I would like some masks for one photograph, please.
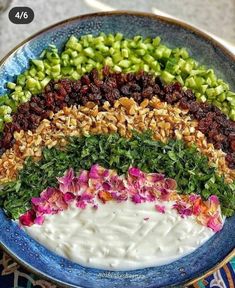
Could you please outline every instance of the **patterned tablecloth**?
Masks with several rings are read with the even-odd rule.
[[[58,286],[40,278],[24,269],[5,253],[2,251],[0,251],[0,288],[59,288]],[[201,280],[196,282],[186,288],[188,288],[224,288],[235,288],[235,257],[227,263],[213,273]]]

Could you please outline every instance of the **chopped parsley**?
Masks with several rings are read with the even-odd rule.
[[[92,164],[97,163],[104,167],[117,170],[119,174],[125,174],[130,166],[135,166],[146,172],[159,172],[163,173],[168,177],[173,178],[177,181],[179,193],[187,194],[194,193],[200,194],[205,200],[212,194],[219,196],[224,216],[230,216],[234,213],[235,207],[235,193],[234,195],[235,183],[230,184],[224,183],[224,178],[218,175],[214,167],[209,166],[207,157],[200,154],[194,146],[188,148],[181,140],[171,140],[166,144],[159,141],[152,140],[151,133],[147,132],[142,134],[135,133],[131,139],[124,138],[117,134],[94,135],[69,138],[69,143],[65,150],[44,148],[42,159],[38,162],[34,162],[30,157],[26,162],[23,168],[20,172],[16,181],[6,184],[0,191],[0,204],[9,216],[16,219],[30,207],[30,201],[32,197],[37,197],[43,189],[49,186],[57,186],[57,181],[56,177],[62,176],[66,169],[71,167],[76,171],[83,169],[90,169]]]

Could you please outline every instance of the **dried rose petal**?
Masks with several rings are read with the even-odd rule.
[[[152,182],[156,183],[154,182],[160,182],[164,180],[165,179],[165,175],[160,173],[152,173],[148,175],[152,176],[150,177],[152,178]]]
[[[34,224],[42,225],[43,224],[45,219],[44,216],[37,216],[34,221]]]
[[[164,205],[160,205],[156,204],[155,207],[156,211],[160,213],[165,214],[166,207]]]
[[[72,202],[76,197],[73,193],[69,192],[68,192],[64,194],[63,197],[65,202],[68,203]]]
[[[208,222],[207,223],[207,227],[211,228],[214,232],[217,232],[221,230],[223,226],[222,221],[221,223],[220,218],[218,214],[217,214],[214,216],[209,218]]]
[[[94,195],[86,193],[83,193],[80,198],[80,200],[90,202],[94,197]]]
[[[79,182],[83,182],[87,183],[89,178],[89,174],[88,171],[84,170],[82,170],[78,177]]]
[[[199,199],[201,199],[200,195],[194,194],[189,195],[189,198],[188,198],[191,203],[193,203]]]
[[[137,178],[142,176],[143,174],[143,173],[139,168],[135,167],[131,167],[130,169],[129,167],[128,173],[132,176],[137,177]]]
[[[132,196],[132,201],[137,204],[141,203],[141,198],[139,194],[136,194]]]
[[[44,203],[45,200],[39,197],[33,197],[31,200],[31,202],[32,204],[37,206],[43,203]]]
[[[33,225],[34,223],[34,221],[36,217],[36,215],[35,211],[31,209],[32,210],[29,210],[24,214],[19,217],[19,220],[21,224],[25,226],[29,226],[29,227]]]
[[[125,192],[124,194],[123,192],[119,193],[115,192],[111,192],[111,195],[113,199],[119,202],[124,201],[126,201],[128,198],[128,194]]]
[[[64,192],[62,193],[70,192],[69,188],[71,184],[74,177],[74,172],[72,168],[70,169],[69,169],[65,172],[64,176],[60,177],[57,178],[59,183],[60,183],[59,187],[60,191]]]
[[[209,203],[212,203],[216,205],[220,205],[218,204],[220,203],[218,197],[215,195],[211,195],[208,200],[211,202]]]
[[[56,189],[52,187],[47,187],[46,189],[41,192],[40,197],[42,199],[47,200],[51,198],[54,193]]]
[[[56,214],[68,208],[68,205],[76,199],[76,206],[81,209],[85,209],[88,204],[92,205],[93,209],[97,209],[98,205],[94,203],[96,197],[104,203],[111,200],[119,202],[129,199],[136,204],[147,202],[153,202],[157,200],[166,201],[176,201],[172,208],[176,210],[178,214],[182,217],[193,215],[196,216],[197,221],[203,225],[210,227],[214,231],[219,231],[222,227],[222,223],[220,211],[220,204],[217,195],[211,195],[207,201],[203,201],[200,195],[193,194],[189,195],[178,195],[175,190],[177,185],[175,180],[169,178],[165,178],[163,174],[153,173],[145,173],[138,168],[134,167],[129,167],[127,178],[122,176],[118,176],[116,171],[106,169],[96,164],[91,167],[90,171],[82,170],[77,178],[72,168],[68,169],[63,177],[58,178],[59,188],[49,187],[42,191],[39,197],[33,197],[31,200],[33,208],[20,217],[20,222],[22,225],[31,226],[33,223],[41,225],[44,220],[44,215],[49,214]],[[156,204],[155,209],[160,213],[165,213],[165,206]]]
[[[109,176],[110,174],[110,170],[106,169],[105,169],[102,175],[104,178]]]
[[[187,203],[180,201],[177,202],[173,205],[173,209],[176,209],[178,213],[179,213],[182,218],[184,218],[186,216],[190,216],[192,215],[192,211],[191,207],[189,207],[188,208]]]
[[[102,188],[107,191],[111,189],[111,185],[109,183],[105,182],[102,184]]]
[[[177,183],[174,179],[168,178],[166,178],[164,182],[165,182],[165,187],[166,189],[175,190],[177,187]]]
[[[85,209],[87,205],[85,201],[78,201],[76,204],[77,207],[81,209]]]
[[[104,203],[106,203],[108,201],[113,200],[112,194],[106,191],[101,191],[99,192],[98,193],[98,198]]]
[[[170,196],[170,191],[164,188],[160,188],[159,191],[160,189],[160,200],[164,201],[168,201]]]
[[[89,177],[92,179],[99,179],[100,177],[99,172],[100,168],[99,170],[100,166],[97,164],[94,165],[93,164],[89,172]]]

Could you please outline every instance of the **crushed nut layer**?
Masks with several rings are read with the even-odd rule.
[[[197,130],[197,121],[190,118],[188,111],[161,101],[156,96],[150,100],[146,99],[139,104],[131,98],[122,97],[113,104],[112,108],[109,102],[105,102],[102,107],[98,107],[94,102],[88,102],[85,106],[71,107],[65,107],[57,113],[51,112],[50,119],[44,119],[35,131],[22,131],[14,133],[15,142],[14,146],[3,154],[0,160],[0,183],[4,183],[13,180],[17,177],[18,171],[22,169],[24,162],[27,157],[32,156],[37,162],[41,157],[43,147],[50,147],[58,146],[62,148],[66,146],[66,136],[80,136],[90,134],[113,133],[118,133],[124,137],[131,138],[133,129],[139,132],[149,130],[153,130],[153,139],[158,140],[166,143],[171,138],[181,139],[190,145],[195,144],[200,152],[207,156],[211,165],[216,167],[219,174],[224,175],[226,181],[230,183],[235,179],[235,171],[228,168],[225,159],[225,153],[214,148],[213,144],[207,142],[205,135]]]

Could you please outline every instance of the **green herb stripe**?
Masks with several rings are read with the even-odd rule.
[[[31,158],[27,160],[16,181],[11,183],[6,184],[0,192],[0,206],[2,206],[10,217],[16,218],[30,207],[30,199],[39,195],[42,190],[49,186],[57,186],[56,177],[62,176],[65,170],[71,167],[76,171],[83,169],[89,169],[95,162],[104,167],[117,170],[119,174],[126,173],[130,166],[135,166],[146,172],[160,172],[177,181],[179,193],[187,194],[196,193],[201,195],[205,199],[214,194],[218,196],[221,202],[223,215],[230,216],[234,213],[235,207],[235,196],[234,192],[235,184],[226,184],[223,177],[216,175],[215,168],[208,166],[208,159],[197,151],[196,147],[187,147],[182,141],[176,140],[171,140],[166,144],[159,141],[154,141],[150,132],[139,134],[135,132],[131,139],[124,138],[117,134],[94,135],[73,138],[69,138],[69,144],[64,151],[54,148],[50,149],[44,148],[42,160],[38,162],[33,162]]]

